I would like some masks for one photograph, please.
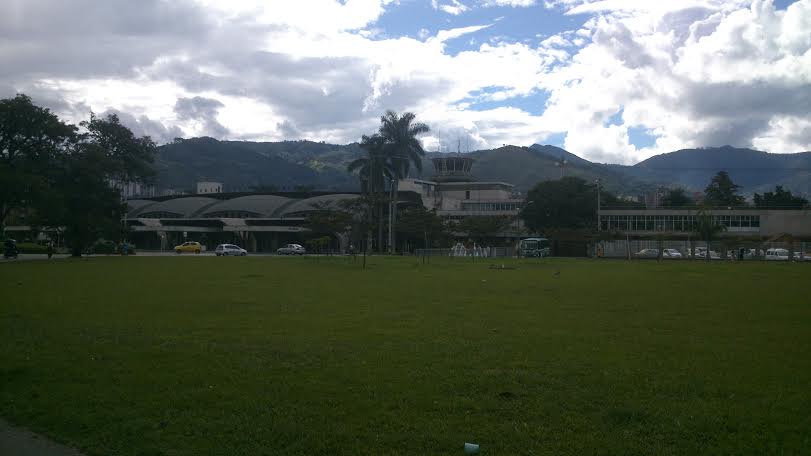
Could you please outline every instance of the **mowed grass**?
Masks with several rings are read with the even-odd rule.
[[[724,264],[572,260],[508,261],[506,270],[491,270],[488,263],[442,258],[421,266],[416,258],[373,258],[366,270],[346,258],[271,258],[132,257],[0,264],[0,416],[94,455],[310,455],[461,454],[464,441],[480,443],[482,455],[568,455],[809,454],[811,436],[811,267],[801,264]]]

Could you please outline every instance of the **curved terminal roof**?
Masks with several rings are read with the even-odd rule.
[[[149,200],[143,200],[137,199],[135,200],[128,200],[126,201],[128,216],[131,217],[136,216],[140,212],[149,207],[150,205],[157,204],[155,201]]]
[[[323,195],[296,201],[296,202],[284,208],[281,215],[293,214],[317,210],[320,208],[337,208],[340,202],[357,198],[357,195],[349,194],[334,194],[330,195]]]
[[[193,197],[185,197],[175,198],[151,205],[137,212],[136,216],[140,216],[143,214],[156,213],[164,213],[177,214],[178,217],[189,218],[194,216],[211,205],[220,202],[220,200],[212,198],[191,196]]]
[[[223,212],[247,212],[256,214],[261,217],[270,218],[278,211],[285,206],[295,202],[296,200],[282,196],[272,195],[251,195],[225,200],[206,208],[198,215],[201,217],[208,217]]]

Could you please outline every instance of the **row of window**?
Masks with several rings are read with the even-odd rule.
[[[641,215],[603,215],[601,219],[601,229],[608,231],[614,230],[625,231],[657,231],[680,232],[691,232],[696,230],[696,216],[663,215],[659,216]],[[758,229],[760,225],[760,215],[718,215],[713,217],[715,223],[730,228],[741,228]]]
[[[218,211],[216,212],[208,213],[203,215],[203,217],[208,218],[235,218],[239,219],[252,218],[260,218],[263,216],[260,214],[247,211]]]
[[[462,210],[473,211],[515,211],[519,209],[519,204],[511,202],[503,203],[466,203],[462,202]]]

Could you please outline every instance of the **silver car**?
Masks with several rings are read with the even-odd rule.
[[[650,249],[644,249],[634,254],[634,257],[639,258],[658,258],[659,256],[659,250],[657,249],[652,249],[648,248]]]
[[[286,246],[278,249],[276,254],[283,255],[302,255],[306,254],[306,249],[302,246],[298,244],[287,244]]]
[[[221,244],[216,247],[214,252],[216,256],[246,256],[248,251],[234,244]]]

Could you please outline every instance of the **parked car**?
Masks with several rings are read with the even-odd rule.
[[[302,255],[306,254],[306,249],[302,246],[298,244],[287,244],[286,246],[281,248],[277,249],[277,254],[282,255]]]
[[[177,254],[180,254],[185,252],[199,254],[202,249],[201,243],[193,241],[189,241],[179,245],[175,246],[174,249]]]
[[[787,249],[779,248],[771,248],[766,251],[765,260],[770,261],[789,261],[789,252]]]
[[[681,259],[683,257],[682,256],[681,252],[675,249],[664,249],[663,252],[663,258],[677,259]]]
[[[657,249],[644,249],[634,254],[634,257],[639,258],[658,258],[659,256],[659,250]]]
[[[248,251],[234,244],[220,244],[215,248],[214,252],[216,256],[246,256]]]
[[[696,257],[704,259],[708,258],[707,257],[707,251],[706,247],[697,247],[696,250]],[[717,252],[713,251],[709,251],[710,259],[713,260],[720,259],[720,254]]]

